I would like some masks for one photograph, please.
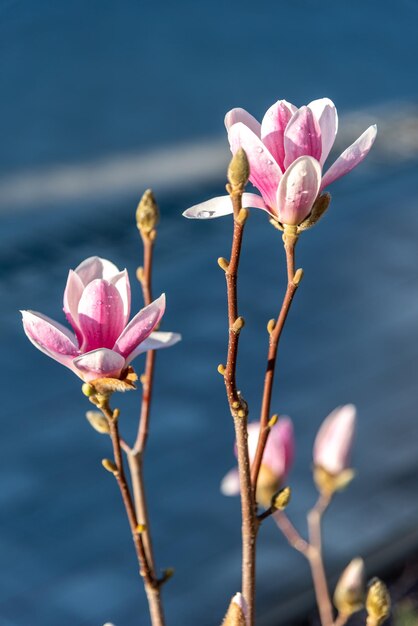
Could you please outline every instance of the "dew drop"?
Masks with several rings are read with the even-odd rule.
[[[262,153],[263,152],[263,148],[261,147],[257,147],[257,151],[258,153]]]
[[[198,212],[197,217],[199,218],[206,219],[211,217],[214,213],[214,211],[203,210],[203,211]]]

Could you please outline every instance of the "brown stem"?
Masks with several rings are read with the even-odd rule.
[[[299,280],[295,281],[295,249],[297,237],[287,237],[284,244],[286,256],[288,282],[287,287],[280,312],[269,338],[269,346],[264,384],[260,418],[260,432],[255,456],[252,471],[252,482],[255,493],[259,473],[265,448],[270,431],[268,424],[270,416],[270,409],[276,363],[279,343],[286,320],[295,294],[299,284]]]
[[[303,554],[307,558],[309,558],[310,545],[300,534],[284,512],[278,510],[273,517],[277,525],[287,540],[290,546]]]
[[[339,613],[334,623],[334,626],[345,626],[350,616],[346,614],[343,614]]]
[[[152,626],[164,626],[165,623],[160,591],[161,582],[155,577],[155,569],[153,563],[149,561],[145,547],[144,541],[147,530],[146,522],[141,520],[141,525],[146,527],[139,533],[138,523],[138,519],[129,489],[124,470],[122,455],[121,442],[118,429],[118,423],[107,402],[100,407],[104,415],[108,420],[115,462],[117,470],[114,474],[120,490],[127,515],[132,534],[141,575],[144,580],[144,585],[148,601]]]
[[[236,371],[239,336],[242,325],[238,319],[237,288],[237,277],[246,212],[242,208],[242,188],[237,189],[230,186],[229,190],[234,208],[234,228],[230,260],[225,272],[227,288],[229,333],[227,360],[224,375],[227,396],[234,423],[237,446],[240,483],[242,519],[242,592],[248,606],[249,626],[253,626],[255,609],[255,568],[257,527],[255,505],[251,481],[251,473],[247,439],[248,407],[238,391],[236,380]]]
[[[322,516],[330,502],[330,496],[320,495],[316,504],[308,514],[308,519],[309,541],[311,548],[309,554],[309,559],[319,613],[322,626],[333,626],[334,621],[332,605],[330,596],[323,562],[322,549],[321,526]]]

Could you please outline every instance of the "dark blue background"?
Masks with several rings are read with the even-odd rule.
[[[33,2],[0,2],[0,134],[1,278],[2,387],[0,521],[0,626],[99,626],[109,620],[121,626],[147,624],[147,612],[126,523],[115,484],[99,465],[102,457],[109,456],[109,441],[92,431],[83,417],[90,406],[81,394],[79,380],[32,348],[22,333],[18,308],[33,308],[62,321],[61,300],[68,269],[94,253],[109,258],[133,274],[142,257],[134,221],[135,204],[142,191],[96,195],[74,188],[78,201],[41,199],[17,204],[1,193],[10,182],[56,178],[56,166],[81,168],[101,160],[148,154],[148,150],[171,145],[181,153],[183,143],[191,140],[200,145],[203,165],[207,141],[223,137],[223,114],[233,106],[244,106],[259,118],[271,103],[282,97],[300,104],[325,95],[334,99],[342,116],[342,132],[350,141],[377,116],[383,130],[367,163],[333,187],[333,205],[323,222],[300,239],[297,261],[306,271],[281,346],[273,410],[293,416],[298,443],[297,460],[290,481],[295,495],[288,514],[304,529],[304,512],[316,499],[310,476],[310,449],[320,421],[338,404],[353,402],[359,406],[359,429],[354,461],[359,475],[346,494],[339,496],[326,519],[326,549],[331,575],[359,552],[376,568],[415,544],[417,471],[418,247],[416,81],[418,5],[414,2],[228,2]],[[226,333],[224,279],[215,262],[218,256],[228,256],[232,222],[227,218],[207,223],[185,222],[180,212],[193,203],[223,192],[222,164],[216,181],[197,182],[172,159],[167,176],[175,171],[183,190],[159,195],[162,217],[156,257],[155,294],[165,290],[169,301],[163,329],[183,332],[183,343],[158,355],[156,390],[146,472],[158,565],[176,567],[176,575],[163,591],[170,624],[219,624],[229,597],[239,589],[239,501],[222,497],[217,489],[222,476],[233,464],[233,434],[217,364],[225,359]],[[241,341],[239,380],[255,420],[259,407],[267,340],[264,324],[277,313],[286,280],[280,238],[261,213],[254,210],[248,222],[240,286],[240,311],[248,321]],[[259,609],[265,624],[286,621],[287,610],[304,607],[309,584],[305,562],[287,547],[272,523],[266,523],[260,538]],[[134,433],[139,393],[117,398],[127,439]],[[135,306],[142,306],[138,287],[134,295]],[[228,159],[226,140],[219,159]],[[408,115],[401,134],[396,124]]]

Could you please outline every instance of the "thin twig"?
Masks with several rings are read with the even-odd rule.
[[[278,511],[272,516],[281,531],[287,540],[290,546],[303,554],[307,558],[309,558],[310,545],[300,534],[284,512]]]
[[[320,495],[316,504],[311,510],[308,515],[308,519],[309,541],[311,548],[309,555],[309,559],[317,603],[322,626],[333,626],[334,621],[332,604],[328,587],[323,561],[322,548],[321,525],[322,516],[328,507],[331,499],[330,496]]]
[[[260,469],[265,448],[270,431],[268,424],[270,416],[270,409],[276,363],[279,343],[286,320],[295,294],[299,284],[299,280],[295,280],[295,249],[297,238],[291,237],[285,240],[285,246],[288,282],[285,294],[279,315],[269,337],[269,346],[264,384],[260,418],[260,432],[252,470],[252,482],[255,493]]]
[[[246,211],[242,209],[242,197],[243,187],[234,188],[231,184],[228,188],[234,206],[234,228],[230,260],[225,271],[227,290],[229,334],[227,360],[224,375],[227,396],[234,423],[236,439],[241,498],[242,522],[242,592],[248,606],[249,626],[253,626],[254,622],[255,602],[255,564],[257,528],[255,506],[251,481],[251,473],[248,446],[248,407],[238,391],[236,380],[236,371],[239,337],[243,322],[238,316],[237,291],[237,277],[242,241],[244,225],[247,216]]]
[[[334,622],[334,626],[345,626],[350,616],[346,614],[343,614],[339,613],[335,621]]]
[[[138,560],[141,576],[143,576],[145,584],[154,587],[158,584],[152,573],[146,556],[141,532],[138,532],[138,522],[134,506],[125,474],[124,469],[118,427],[118,420],[114,416],[113,412],[106,401],[100,407],[109,424],[109,432],[112,443],[114,458],[116,469],[114,474],[121,493],[127,516],[132,534]]]

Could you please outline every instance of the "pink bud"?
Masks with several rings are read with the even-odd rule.
[[[356,421],[356,409],[354,405],[349,404],[337,408],[324,420],[317,434],[314,445],[313,454],[314,464],[328,472],[329,474],[336,475],[349,468]]]

